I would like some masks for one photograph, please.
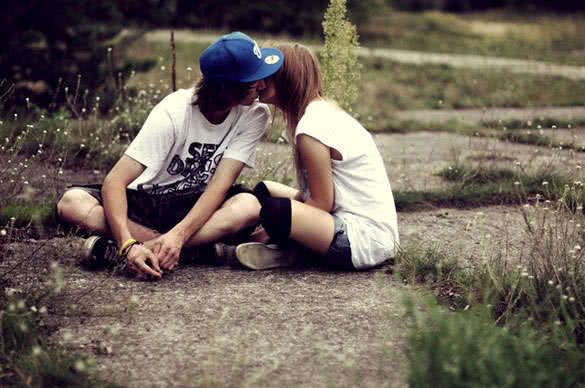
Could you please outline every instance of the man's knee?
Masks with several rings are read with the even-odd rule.
[[[233,226],[232,232],[236,232],[245,227],[256,224],[258,223],[260,210],[260,204],[255,196],[249,193],[240,193],[231,198],[224,204],[223,209],[230,213],[230,217],[231,222],[227,222]]]
[[[57,216],[64,221],[72,223],[78,223],[87,217],[88,211],[90,211],[94,206],[99,205],[98,201],[84,190],[74,188],[72,189],[68,189],[62,196],[57,203]]]

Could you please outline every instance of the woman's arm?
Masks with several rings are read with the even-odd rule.
[[[307,172],[308,185],[311,193],[311,199],[306,202],[306,204],[328,212],[332,212],[334,201],[334,189],[331,163],[330,148],[315,138],[301,133],[297,138],[297,145],[302,166]]]

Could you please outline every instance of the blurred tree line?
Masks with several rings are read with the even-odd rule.
[[[0,20],[0,32],[4,42],[0,47],[0,109],[5,113],[24,106],[25,99],[44,108],[55,108],[68,102],[78,104],[82,99],[89,100],[101,95],[101,109],[106,111],[113,101],[109,97],[123,84],[131,69],[138,71],[145,70],[154,65],[154,61],[138,63],[119,63],[126,43],[120,40],[120,33],[124,28],[145,29],[159,27],[194,28],[208,28],[229,30],[262,31],[273,33],[286,33],[296,36],[319,35],[321,31],[321,20],[330,0],[295,0],[245,1],[187,0],[4,0]],[[357,18],[362,18],[386,0],[348,0]],[[130,40],[134,37],[126,34],[123,39]]]
[[[392,6],[398,9],[406,11],[421,11],[433,9],[454,12],[463,12],[507,7],[512,8],[541,10],[560,11],[568,11],[585,10],[585,1],[565,0],[557,0],[553,1],[549,0],[392,0]]]
[[[155,62],[119,63],[125,46],[123,39],[130,40],[134,36],[126,35],[122,39],[120,33],[124,28],[144,29],[157,27],[202,28],[286,33],[295,36],[321,36],[323,14],[330,0],[272,0],[268,1],[200,0],[4,0],[0,20],[0,30],[4,43],[0,48],[0,108],[4,113],[23,106],[26,96],[36,105],[46,108],[55,108],[67,102],[76,103],[80,100],[103,96],[101,107],[106,111],[111,103],[107,97],[120,89],[131,70],[138,71],[149,69]],[[568,9],[570,3],[574,9],[585,8],[585,3],[576,4],[568,0],[557,0],[553,3],[543,0],[348,0],[349,18],[357,25],[367,20],[370,15],[389,5],[406,10],[438,9],[467,10],[497,6],[514,6],[531,5]]]

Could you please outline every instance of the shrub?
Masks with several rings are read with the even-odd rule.
[[[356,27],[346,19],[346,0],[332,0],[324,16],[323,27],[325,42],[323,47],[319,54],[322,68],[325,95],[335,99],[344,109],[349,109],[358,96],[358,89],[359,72],[356,49],[358,45]]]

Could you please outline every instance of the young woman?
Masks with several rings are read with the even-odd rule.
[[[358,121],[324,96],[318,63],[314,55],[303,45],[276,46],[284,53],[284,63],[278,71],[264,80],[258,96],[261,102],[272,104],[282,112],[286,121],[289,140],[292,147],[300,191],[275,182],[260,182],[254,190],[261,204],[260,219],[268,241],[282,247],[291,239],[318,254],[328,266],[346,269],[367,269],[378,265],[394,255],[399,243],[396,211],[392,192],[382,158],[371,136]],[[239,245],[235,252],[240,262],[253,269],[263,269],[289,265],[295,260],[288,250],[271,245],[256,242]]]

